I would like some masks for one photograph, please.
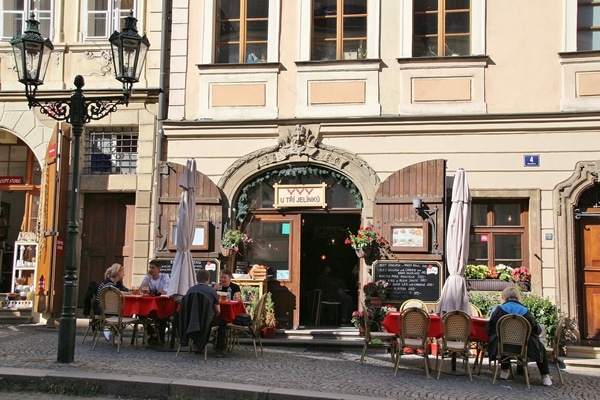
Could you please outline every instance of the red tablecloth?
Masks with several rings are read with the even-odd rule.
[[[242,301],[226,301],[224,302],[220,302],[220,313],[219,317],[223,320],[228,323],[232,323],[234,320],[236,315],[247,312]]]
[[[140,316],[150,316],[151,314],[156,317],[162,319],[170,317],[174,313],[176,305],[171,297],[161,296],[129,295],[124,295],[124,305],[123,316],[131,316],[135,315]]]
[[[489,338],[485,330],[485,325],[488,320],[486,318],[478,317],[472,317],[471,332],[471,339],[482,342],[488,342]],[[400,332],[398,322],[401,312],[389,312],[382,322],[382,326],[389,332],[399,334]],[[428,334],[429,337],[442,338],[442,328],[440,322],[441,319],[439,315],[435,314],[429,314],[430,324]]]

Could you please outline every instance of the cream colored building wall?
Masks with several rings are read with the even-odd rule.
[[[486,71],[486,99],[489,113],[560,112],[561,84],[561,71],[558,54],[562,50],[562,35],[564,24],[564,12],[561,2],[549,2],[545,0],[535,0],[511,3],[508,7],[506,2],[501,0],[488,0],[487,5],[487,53],[492,61]]]

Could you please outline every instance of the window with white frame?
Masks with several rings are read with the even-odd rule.
[[[2,17],[0,21],[0,28],[2,39],[7,40],[23,33],[26,28],[26,20],[30,18],[30,13],[34,13],[35,19],[40,22],[39,29],[41,35],[45,38],[53,39],[53,31],[52,14],[54,7],[54,0],[4,0],[0,2]]]
[[[135,174],[137,170],[138,136],[138,132],[134,128],[126,127],[95,127],[88,130],[85,143],[84,168],[84,174]]]
[[[367,0],[313,0],[312,41],[312,51],[311,60],[361,59],[366,58],[367,50]]]
[[[269,6],[269,0],[217,0],[216,27],[215,59],[217,63],[249,63],[266,62],[268,56]]]
[[[471,55],[471,0],[413,0],[413,57],[432,57],[467,55]]]
[[[577,51],[583,51],[600,50],[600,2],[589,0],[578,0],[577,17]]]
[[[93,40],[108,39],[114,31],[120,31],[124,26],[125,19],[129,14],[129,12],[133,10],[135,16],[138,9],[137,4],[137,0],[85,0],[84,19],[85,23],[84,27],[85,37],[86,40]]]
[[[508,265],[514,268],[523,265],[527,265],[528,244],[527,240],[528,228],[528,209],[526,200],[505,200],[489,201],[473,200],[471,212],[471,229],[469,249],[469,264],[484,264],[490,266],[501,264]]]

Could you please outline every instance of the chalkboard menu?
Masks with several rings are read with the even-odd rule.
[[[196,272],[201,269],[205,269],[210,271],[210,279],[211,283],[215,283],[219,281],[220,267],[220,262],[218,259],[214,259],[194,258],[193,261],[194,265],[194,269]],[[172,271],[174,258],[164,259],[159,259],[157,260],[161,262],[161,272],[169,275],[170,277]]]
[[[383,280],[387,281],[389,285],[386,292],[386,300],[395,301],[402,301],[415,298],[426,302],[437,301],[441,293],[442,273],[443,271],[441,262],[425,261],[412,261],[382,260],[376,262],[373,266],[374,280]]]

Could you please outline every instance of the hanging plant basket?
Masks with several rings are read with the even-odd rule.
[[[221,247],[221,253],[224,257],[228,257],[232,255],[233,252],[234,254],[234,250],[230,248],[227,248]]]
[[[382,305],[382,299],[379,297],[370,297],[370,305],[371,307],[380,308]]]
[[[355,250],[357,257],[361,258],[370,257],[373,251],[373,247],[371,246],[366,246],[364,247],[359,249],[355,249]]]

